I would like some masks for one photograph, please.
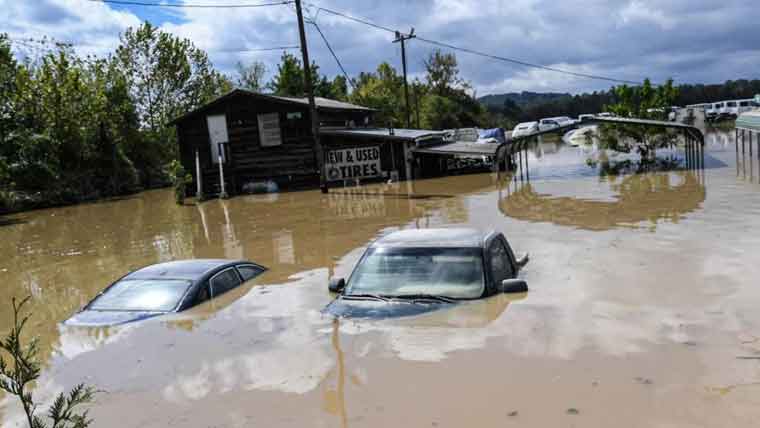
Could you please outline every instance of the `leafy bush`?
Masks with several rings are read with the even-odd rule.
[[[94,398],[95,390],[91,387],[80,384],[74,387],[68,394],[62,393],[57,396],[47,413],[47,417],[50,421],[50,425],[36,412],[38,407],[34,400],[29,386],[39,378],[41,370],[40,364],[37,360],[38,342],[36,338],[31,340],[29,344],[23,344],[21,337],[30,315],[21,316],[22,309],[29,300],[28,296],[17,304],[16,299],[12,298],[13,314],[13,327],[6,337],[0,342],[0,349],[10,356],[10,362],[6,362],[5,358],[0,358],[0,388],[19,399],[25,413],[29,428],[85,428],[91,425],[92,420],[88,418],[88,411],[79,412],[78,407],[90,403]]]
[[[192,182],[192,176],[187,173],[185,169],[179,161],[173,160],[168,167],[168,173],[174,187],[175,196],[175,200],[178,205],[182,205],[186,196],[186,185]]]

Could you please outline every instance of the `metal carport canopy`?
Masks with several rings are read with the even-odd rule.
[[[412,149],[413,153],[421,153],[441,155],[476,155],[495,156],[502,144],[494,143],[482,143],[470,142],[457,141],[431,146],[419,146]]]

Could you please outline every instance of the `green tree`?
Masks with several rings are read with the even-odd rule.
[[[657,87],[653,87],[649,79],[646,79],[642,85],[634,87],[625,85],[612,88],[618,102],[607,106],[607,110],[621,117],[628,117],[644,119],[666,120],[668,110],[678,95],[678,91],[673,85],[672,79]],[[663,128],[634,125],[604,124],[600,129],[600,147],[626,153],[636,151],[640,156],[640,163],[643,167],[655,161],[656,150],[673,145],[677,138],[677,134]]]
[[[242,88],[250,90],[250,91],[259,92],[264,88],[264,77],[266,73],[266,67],[264,63],[259,61],[254,61],[248,64],[244,64],[241,62],[237,62],[236,66],[237,78],[237,85]]]
[[[356,83],[356,87],[349,97],[352,102],[379,110],[375,120],[384,125],[390,122],[395,126],[404,123],[403,84],[403,79],[390,64],[384,62],[379,65],[375,73],[360,73]]]
[[[427,82],[433,93],[439,96],[447,96],[458,89],[469,89],[469,86],[459,75],[458,63],[456,57],[453,53],[444,54],[440,50],[436,50],[427,57],[424,61]]]
[[[120,44],[113,59],[124,72],[130,92],[147,144],[158,144],[160,148],[156,162],[158,167],[176,157],[176,138],[174,127],[167,126],[168,122],[186,112],[196,108],[230,90],[232,86],[226,77],[214,69],[206,53],[196,47],[189,39],[183,39],[162,31],[148,22],[144,22],[138,29],[129,28],[122,34]]]
[[[282,96],[301,97],[305,96],[306,92],[303,67],[301,61],[295,56],[287,52],[283,52],[277,72],[273,77],[268,87],[274,94]],[[310,68],[311,79],[313,91],[315,96],[336,99],[341,98],[347,91],[336,92],[336,90],[341,91],[340,80],[331,82],[324,76],[320,76],[319,71],[319,67],[316,63],[312,62]]]

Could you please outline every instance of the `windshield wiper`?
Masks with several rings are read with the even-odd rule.
[[[359,300],[367,299],[371,299],[383,301],[385,301],[386,302],[390,300],[386,297],[380,295],[374,294],[348,294],[346,295],[340,296],[345,299],[351,299],[353,298]]]
[[[406,295],[402,295],[394,296],[395,299],[423,300],[431,300],[439,302],[451,303],[455,303],[457,301],[451,298],[439,295],[425,294],[408,294]]]

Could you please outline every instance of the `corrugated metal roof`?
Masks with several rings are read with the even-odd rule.
[[[319,97],[315,97],[315,103],[318,108],[329,109],[352,110],[374,111],[373,109],[345,102]],[[308,98],[304,97],[288,97],[272,95],[264,95],[264,96],[278,99],[289,102],[293,102],[305,105],[308,105]]]
[[[417,147],[412,150],[416,153],[422,153],[444,155],[479,155],[494,156],[501,145],[497,143],[487,143],[469,142],[458,141],[435,146]]]
[[[736,120],[736,128],[740,129],[744,129],[754,131],[760,131],[760,110],[755,110],[740,114]]]
[[[394,128],[392,134],[389,128],[341,128],[337,129],[323,128],[319,130],[321,135],[347,136],[356,137],[414,141],[432,137],[442,137],[447,134],[443,131],[422,130],[414,129],[404,129]]]
[[[202,112],[236,95],[243,95],[248,97],[274,101],[308,106],[308,99],[304,97],[288,97],[257,93],[252,91],[238,88],[231,91],[171,121],[169,125],[175,124],[189,117]],[[345,102],[319,97],[315,97],[315,102],[318,110],[338,110],[361,111],[371,112],[373,109]]]

